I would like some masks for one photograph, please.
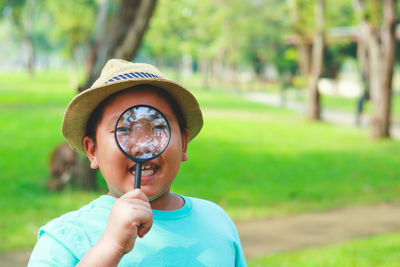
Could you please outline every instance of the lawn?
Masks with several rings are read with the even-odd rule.
[[[327,267],[392,267],[399,266],[400,259],[400,255],[398,251],[400,242],[400,233],[371,237],[354,241],[344,244],[337,245],[316,249],[310,249],[294,252],[281,253],[255,259],[249,260],[248,265],[250,267],[272,266],[277,267],[318,267],[322,266]]]
[[[206,90],[194,90],[204,111],[205,123],[203,131],[189,146],[189,161],[184,163],[172,189],[182,194],[209,199],[223,206],[236,221],[258,216],[273,216],[306,211],[327,209],[341,206],[376,202],[400,200],[399,142],[387,140],[370,141],[366,130],[307,121],[300,115],[287,111],[248,102],[234,93]],[[60,193],[48,192],[45,187],[48,176],[48,160],[52,148],[63,140],[60,129],[63,113],[67,104],[75,92],[68,87],[67,75],[61,71],[50,71],[37,74],[33,80],[23,73],[0,73],[0,185],[0,211],[2,215],[0,222],[0,251],[31,248],[35,242],[38,228],[51,219],[71,210],[76,209],[105,192],[104,184],[99,177],[99,191],[89,192],[71,188]]]

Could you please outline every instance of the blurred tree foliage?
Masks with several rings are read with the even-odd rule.
[[[84,0],[62,1],[46,0],[43,2],[45,7],[52,19],[52,24],[56,27],[51,27],[49,37],[56,41],[63,42],[65,47],[64,54],[67,58],[71,58],[75,56],[76,50],[79,46],[84,46],[88,45],[93,37],[95,29],[95,22],[96,20],[95,13],[98,7],[95,0]]]
[[[0,2],[0,19],[9,19],[13,26],[13,30],[15,41],[20,42],[25,49],[25,65],[29,73],[33,76],[34,70],[35,52],[35,48],[34,41],[36,33],[34,29],[34,22],[39,12],[39,8],[35,0],[7,0]]]
[[[159,0],[138,54],[141,60],[155,62],[159,65],[170,66],[178,70],[178,75],[196,71],[201,72],[205,88],[217,81],[238,84],[258,79],[262,81],[280,78],[283,84],[282,88],[292,86],[296,81],[303,86],[308,83],[311,71],[311,51],[315,34],[320,28],[315,19],[314,8],[317,0],[179,0],[170,1]],[[112,16],[124,0],[1,0],[0,5],[0,20],[9,22],[13,29],[12,38],[17,46],[22,47],[27,69],[33,74],[35,63],[47,54],[61,54],[70,61],[71,70],[78,70],[78,66],[87,66],[86,73],[95,68],[94,59],[101,52],[101,48],[96,47],[98,43],[107,42],[107,33],[110,37],[114,32],[105,32],[117,20]],[[324,16],[324,35],[325,40],[322,76],[335,79],[346,57],[356,58],[356,53],[360,50],[355,43],[359,40],[362,21],[368,22],[373,28],[384,24],[383,2],[388,1],[370,0],[360,1],[366,3],[364,11],[357,15],[354,6],[355,0],[325,1]],[[78,80],[72,71],[72,86],[76,87]],[[398,11],[400,7],[398,0],[392,3]],[[386,105],[386,114],[390,114],[390,105]],[[275,69],[275,74],[271,75],[271,69]],[[392,82],[389,74],[387,83]],[[393,52],[393,59],[399,57]]]
[[[181,0],[167,1],[163,0],[158,3],[140,50],[140,55],[142,59],[168,65],[182,69],[189,67],[202,72],[206,79],[212,78],[236,80],[238,71],[252,69],[259,78],[263,78],[265,67],[269,65],[275,66],[279,73],[299,74],[302,57],[309,61],[310,53],[301,54],[311,50],[312,38],[315,28],[313,7],[315,0],[207,0],[200,1],[190,0]],[[31,33],[34,51],[61,52],[63,56],[71,60],[73,66],[86,61],[102,29],[110,22],[104,19],[104,6],[108,8],[107,14],[112,14],[112,10],[117,4],[118,0],[73,0],[69,1],[53,0],[2,0],[0,4],[0,19],[13,20],[16,27]],[[346,28],[356,26],[358,23],[351,0],[326,1],[326,19],[327,45],[323,76],[335,77],[344,57],[355,57],[354,39],[346,35]],[[304,42],[303,53],[296,44],[300,41],[293,36],[301,36]],[[20,21],[32,21],[24,24]]]
[[[70,71],[70,87],[77,88],[79,84],[78,78],[79,64],[79,56],[78,52],[82,50],[88,53],[88,49],[93,41],[93,37],[95,33],[95,26],[96,16],[95,14],[98,9],[97,1],[93,0],[56,1],[52,0],[44,0],[44,6],[50,17],[52,24],[57,26],[51,28],[48,36],[54,43],[63,46],[62,55],[69,61]]]
[[[141,53],[148,57],[160,59],[178,67],[185,56],[190,56],[192,60],[198,63],[201,70],[205,72],[213,70],[221,73],[239,69],[244,65],[251,66],[257,73],[261,72],[263,66],[267,63],[275,64],[278,68],[292,67],[287,61],[293,62],[294,58],[286,55],[285,51],[290,48],[285,43],[285,36],[288,32],[288,23],[284,18],[287,11],[285,3],[278,0],[242,1],[236,0],[226,1],[220,0],[214,1],[208,0],[202,1],[179,0],[171,2],[160,1],[145,39]]]

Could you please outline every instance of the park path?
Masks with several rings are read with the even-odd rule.
[[[336,244],[359,238],[380,234],[396,232],[400,232],[400,202],[385,203],[348,207],[318,212],[311,212],[272,218],[263,218],[236,222],[243,248],[247,258],[251,258],[286,251]],[[0,254],[0,267],[19,267],[26,266],[31,250],[20,251]],[[355,122],[355,115],[331,110],[322,110],[322,117],[324,121],[353,126]],[[244,97],[250,100],[273,106],[281,106],[281,100],[279,95],[260,93],[247,93]],[[286,101],[285,107],[299,112],[305,112],[305,105],[294,101]],[[392,137],[400,140],[400,127],[392,127]],[[363,116],[361,127],[368,127],[368,118]]]
[[[236,223],[247,259],[279,252],[336,244],[359,238],[386,233],[400,232],[400,202],[395,203],[384,203],[349,207],[319,212],[304,213],[282,217],[263,219],[256,219]]]

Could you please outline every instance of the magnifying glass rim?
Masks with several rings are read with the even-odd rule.
[[[116,143],[119,148],[123,153],[126,156],[132,160],[136,162],[138,162],[142,163],[155,158],[162,154],[168,146],[171,138],[171,128],[168,120],[166,116],[158,109],[152,106],[144,104],[140,104],[138,105],[134,105],[129,107],[122,112],[119,116],[116,122],[114,129],[114,135]],[[152,157],[143,159],[144,158],[137,158],[131,155],[124,150],[121,146],[118,140],[117,135],[117,127],[119,122],[122,117],[127,111],[137,107],[146,107],[154,110],[158,112],[163,117],[167,124],[168,128],[168,134],[169,132],[167,144],[164,147],[159,153]]]

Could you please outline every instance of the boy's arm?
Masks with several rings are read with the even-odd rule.
[[[150,204],[145,194],[141,190],[137,189],[125,194],[115,201],[111,211],[105,231],[96,245],[92,247],[84,257],[80,261],[77,266],[117,266],[123,256],[124,255],[132,250],[137,236],[142,237],[150,230],[153,220],[152,212]]]
[[[76,266],[117,266],[121,259],[124,254],[115,250],[109,248],[109,244],[107,244],[107,242],[102,239],[100,239],[98,243],[95,244],[88,252],[79,262]]]

